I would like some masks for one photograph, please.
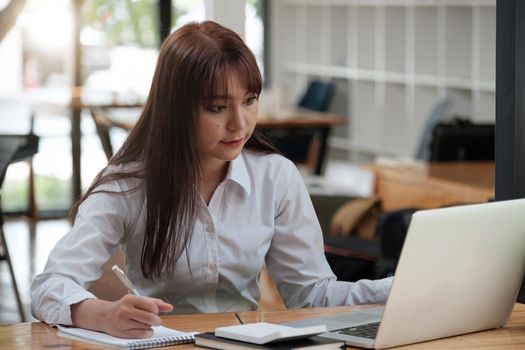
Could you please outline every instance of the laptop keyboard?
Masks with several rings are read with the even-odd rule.
[[[376,323],[371,323],[340,329],[333,331],[333,332],[346,335],[349,335],[373,339],[375,338],[379,327],[380,322],[374,322]]]

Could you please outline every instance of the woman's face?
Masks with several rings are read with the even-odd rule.
[[[215,96],[207,96],[199,111],[196,128],[198,149],[200,158],[201,166],[212,165],[218,165],[232,160],[239,156],[245,144],[252,134],[256,124],[258,109],[258,97],[256,93],[247,91],[238,79],[238,75],[235,73],[230,76],[228,84],[228,96],[225,92],[217,91]]]

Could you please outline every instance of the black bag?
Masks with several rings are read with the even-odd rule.
[[[375,278],[382,278],[390,276],[394,274],[402,249],[408,229],[412,216],[418,209],[410,207],[384,213],[379,218],[376,228],[376,235],[379,237],[381,254],[375,266]]]
[[[475,124],[468,120],[459,118],[455,118],[451,121],[437,124],[433,129],[432,140],[430,147],[430,161],[493,161],[495,158],[495,124]]]

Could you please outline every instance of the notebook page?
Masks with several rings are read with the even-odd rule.
[[[123,338],[115,337],[105,333],[80,328],[70,327],[65,327],[58,325],[59,332],[58,335],[77,340],[106,345],[119,348],[130,348],[134,343],[147,345],[155,342],[158,343],[173,341],[174,345],[178,339],[182,342],[189,342],[193,341],[195,332],[182,332],[162,326],[153,326],[153,337],[144,339],[140,338]],[[133,346],[133,348],[141,348]]]

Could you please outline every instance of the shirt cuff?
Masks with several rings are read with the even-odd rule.
[[[389,277],[381,280],[378,282],[382,282],[382,286],[378,289],[380,292],[378,296],[379,302],[382,303],[386,303],[386,301],[390,293],[394,277]]]
[[[65,298],[61,304],[59,309],[56,322],[53,322],[53,324],[72,325],[71,310],[70,306],[86,299],[96,299],[95,295],[87,291],[83,290],[73,294]]]

